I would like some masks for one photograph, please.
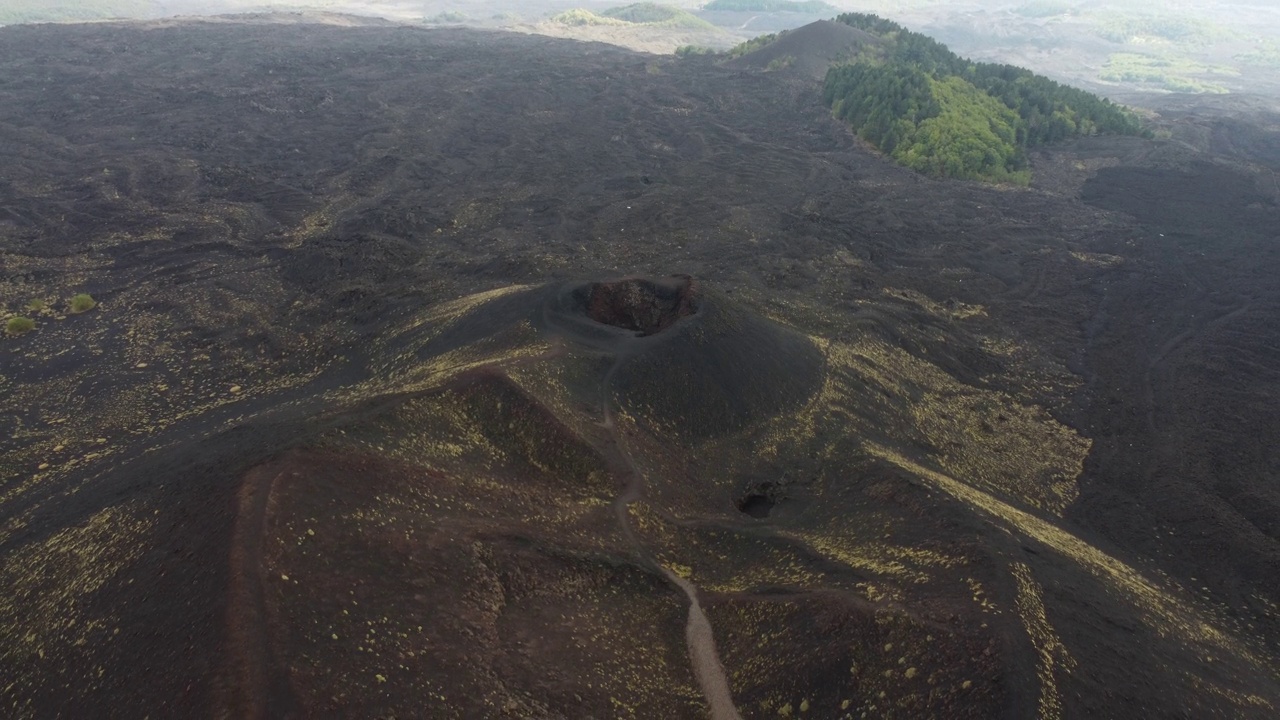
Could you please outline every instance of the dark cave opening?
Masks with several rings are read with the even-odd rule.
[[[738,509],[742,512],[754,518],[760,519],[768,517],[776,502],[765,495],[757,494],[751,494],[744,497],[738,501]]]

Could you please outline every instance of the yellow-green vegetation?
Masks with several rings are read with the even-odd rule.
[[[45,300],[38,298],[34,298],[28,302],[26,308],[28,312],[35,313],[43,312],[47,308],[47,304]]]
[[[83,313],[95,307],[97,303],[88,293],[81,293],[72,297],[69,303],[69,308],[72,313]]]
[[[939,103],[939,114],[923,121],[897,145],[892,156],[906,166],[921,172],[938,176],[995,180],[1025,185],[1029,182],[1029,170],[1011,170],[1020,163],[1017,154],[1017,138],[1018,116],[1012,110],[959,77],[950,77],[943,80],[930,80],[932,93]]]
[[[35,328],[35,322],[30,318],[20,316],[10,317],[6,324],[6,332],[11,335],[22,335],[29,332]]]
[[[1024,563],[1013,563],[1010,568],[1016,582],[1017,590],[1016,606],[1028,636],[1036,649],[1038,657],[1037,673],[1041,687],[1038,717],[1042,720],[1058,720],[1063,714],[1062,699],[1058,684],[1058,676],[1068,673],[1075,667],[1075,660],[1061,641],[1046,615],[1041,588],[1034,578],[1030,567]]]
[[[1161,41],[1172,43],[1206,45],[1225,36],[1225,30],[1208,20],[1172,14],[1138,14],[1107,12],[1094,16],[1096,32],[1100,37],[1117,43]]]
[[[762,35],[739,44],[727,51],[726,56],[730,59],[742,56],[760,49],[774,42],[783,36],[788,32],[784,30],[778,33]]]
[[[710,55],[716,54],[716,50],[710,47],[694,45],[684,45],[676,48],[675,55],[682,57],[688,57]]]
[[[561,24],[577,26],[600,25],[610,25],[615,26],[638,25],[689,29],[714,30],[715,26],[681,9],[655,3],[646,2],[611,8],[598,13],[579,8],[570,10],[553,16],[550,20]]]
[[[795,57],[791,55],[786,55],[775,58],[769,62],[765,69],[768,71],[772,71],[784,69],[789,67],[795,62]]]
[[[1173,92],[1198,93],[1227,93],[1228,89],[1218,84],[1199,79],[1193,76],[1202,75],[1235,76],[1238,72],[1229,68],[1204,65],[1187,59],[1162,57],[1135,53],[1116,53],[1111,55],[1098,76],[1103,81],[1157,85],[1161,89]]]
[[[1078,136],[1100,133],[1143,134],[1135,115],[1089,92],[1063,85],[1019,67],[975,62],[963,59],[933,39],[873,15],[848,13],[836,19],[886,40],[884,58],[864,57],[829,70],[824,85],[824,96],[836,116],[849,122],[861,137],[906,166],[935,176],[976,179],[1023,184],[1029,181],[1025,158],[1026,148]]]
[[[649,24],[705,29],[714,29],[713,25],[681,9],[665,5],[649,2],[643,2],[605,10],[601,14],[606,17],[617,19],[632,23]]]
[[[28,661],[32,658],[82,656],[84,647],[100,641],[104,618],[93,606],[94,595],[143,554],[154,520],[133,502],[105,508],[83,521],[26,543],[6,554],[0,567],[0,582],[7,589],[0,601],[0,622],[6,628],[23,628],[23,632],[6,632],[0,647],[0,661],[9,672],[10,688],[39,682],[40,664]]]
[[[1269,68],[1280,69],[1280,43],[1267,40],[1258,42],[1255,48],[1247,52],[1236,55],[1234,60],[1250,65]]]
[[[627,24],[624,21],[602,16],[585,9],[575,8],[558,14],[551,17],[551,21],[560,24],[574,26],[609,25],[618,26]]]

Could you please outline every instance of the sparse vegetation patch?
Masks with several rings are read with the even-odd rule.
[[[624,21],[613,18],[604,17],[585,9],[575,8],[555,15],[551,18],[551,22],[572,26],[613,25],[625,25]]]
[[[747,41],[743,42],[727,51],[726,58],[731,59],[742,56],[763,48],[771,44],[779,39],[787,33],[785,30],[777,33],[762,35]]]
[[[791,55],[787,55],[775,58],[769,62],[766,68],[767,71],[772,71],[784,69],[791,66],[795,61],[795,57]]]
[[[1209,21],[1171,14],[1146,14],[1140,15],[1113,13],[1097,15],[1097,36],[1118,43],[1124,43],[1145,39],[1153,39],[1182,44],[1208,44],[1223,36],[1223,30]]]
[[[16,316],[10,318],[6,323],[6,330],[7,334],[16,336],[25,334],[31,331],[35,328],[35,322],[30,318],[20,316]]]
[[[607,9],[597,14],[589,10],[578,8],[557,14],[551,18],[552,22],[573,26],[617,26],[638,25],[689,29],[714,30],[715,26],[685,11],[673,7],[652,3],[639,3]]]
[[[69,303],[69,308],[72,313],[83,313],[95,307],[97,303],[88,293],[81,293],[72,297]]]
[[[674,27],[704,29],[714,29],[713,25],[681,9],[656,3],[645,2],[607,9],[600,13],[603,17],[622,21],[628,23]]]
[[[1159,89],[1171,92],[1202,93],[1225,93],[1229,90],[1220,84],[1198,78],[1196,75],[1234,76],[1239,73],[1228,68],[1216,68],[1189,61],[1136,53],[1115,53],[1109,57],[1107,63],[1099,74],[1099,79],[1110,82],[1155,86]]]
[[[716,50],[710,47],[694,45],[685,45],[678,47],[675,51],[675,55],[682,57],[687,57],[709,55],[716,54]]]
[[[1272,41],[1265,41],[1257,44],[1253,49],[1235,56],[1236,61],[1249,65],[1267,68],[1280,69],[1280,44]]]

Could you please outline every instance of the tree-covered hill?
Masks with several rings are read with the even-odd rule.
[[[829,69],[823,95],[837,117],[848,121],[862,137],[907,166],[937,176],[1025,182],[1026,148],[1073,137],[1102,133],[1140,135],[1143,131],[1136,117],[1126,109],[1086,91],[1061,84],[1017,66],[973,62],[960,57],[939,42],[875,15],[852,13],[837,16],[838,21],[873,34],[887,41],[880,55]]]

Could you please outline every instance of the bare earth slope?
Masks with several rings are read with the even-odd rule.
[[[0,704],[13,717],[318,717],[862,717],[920,718],[1273,717],[1280,706],[1276,466],[1280,197],[1270,156],[1275,131],[1257,120],[1185,120],[1185,136],[1215,143],[1094,138],[1038,154],[1032,190],[927,180],[876,158],[831,119],[807,78],[641,55],[605,46],[476,31],[219,22],[0,29],[0,306],[36,319],[35,332],[0,339],[0,582]],[[100,303],[71,315],[65,300],[83,291]]]
[[[730,62],[729,66],[745,68],[770,69],[771,64],[782,65],[818,79],[824,78],[828,69],[833,62],[849,59],[865,48],[883,44],[881,38],[843,23],[827,20],[821,20],[789,31],[774,42]]]

